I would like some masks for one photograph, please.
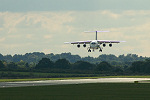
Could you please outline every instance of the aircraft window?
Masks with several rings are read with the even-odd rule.
[[[90,43],[93,44],[97,44],[94,42]]]

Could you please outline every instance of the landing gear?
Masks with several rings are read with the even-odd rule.
[[[102,49],[100,48],[99,52],[102,52]]]
[[[94,53],[95,49],[99,49],[98,48],[96,48],[94,49],[89,47],[87,48],[88,52],[92,52],[93,51]],[[100,52],[102,52],[102,49],[104,48],[98,47],[100,48],[99,51]],[[91,50],[92,49],[94,50]]]
[[[102,52],[102,49],[100,49],[99,52]]]
[[[88,51],[89,52],[91,52],[90,48]]]
[[[90,47],[87,48],[88,52],[92,52],[91,51]]]

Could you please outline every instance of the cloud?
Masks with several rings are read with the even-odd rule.
[[[105,10],[100,13],[104,16],[107,16],[113,18],[113,19],[117,19],[121,16],[119,14],[111,12],[112,11]]]
[[[126,16],[145,16],[150,15],[150,10],[127,10],[121,13],[123,14],[121,15]]]
[[[46,54],[54,53],[50,51],[52,50],[50,49],[46,49],[48,48],[42,50],[42,52],[44,52]]]
[[[52,37],[52,35],[44,35],[44,39],[51,39]]]
[[[65,27],[64,23],[65,24],[73,21],[73,18],[69,15],[71,14],[70,12],[62,13],[56,13],[46,12],[43,12],[39,13],[31,13],[27,14],[27,22],[31,24],[28,24],[28,26],[33,25],[41,24],[38,26],[51,32],[55,31],[56,32],[57,32],[63,29],[64,28],[66,28],[69,26],[65,25],[67,26]]]
[[[32,34],[28,34],[27,33],[26,38],[31,39],[35,38],[34,37],[34,35]]]
[[[37,12],[21,13],[16,13],[6,12],[2,12],[1,11],[0,16],[3,20],[4,21],[3,28],[7,29],[9,31],[6,33],[13,33],[19,30],[16,28],[38,28],[45,29],[49,31],[58,31],[64,29],[62,28],[70,29],[70,27],[66,25],[66,28],[64,24],[68,23],[73,21],[73,18],[69,15],[71,14],[70,12],[62,13],[57,13],[45,12],[41,12],[35,13]]]
[[[6,40],[6,38],[0,38],[0,42],[2,42]]]
[[[1,37],[0,40],[4,44],[0,43],[1,47],[0,49],[6,48],[8,49],[7,52],[4,51],[3,53],[11,53],[12,51],[8,51],[11,48],[22,48],[21,51],[25,53],[28,51],[40,51],[47,52],[59,53],[67,51],[78,54],[84,56],[88,55],[87,50],[82,48],[79,50],[75,45],[73,46],[67,45],[67,46],[62,43],[69,41],[90,40],[95,39],[95,33],[83,33],[84,31],[103,30],[109,30],[109,33],[98,33],[98,39],[119,40],[124,40],[128,42],[122,43],[116,46],[114,45],[111,50],[106,48],[103,52],[107,54],[113,53],[117,55],[122,53],[136,53],[142,55],[147,55],[150,48],[148,43],[150,42],[149,38],[150,38],[150,11],[136,11],[132,10],[119,12],[115,12],[110,10],[99,10],[97,11],[82,11],[48,12],[27,12],[21,13],[5,12],[0,12],[0,19],[2,23],[0,23],[1,28],[0,29],[0,33]],[[91,53],[92,56],[99,56],[99,52],[95,53]],[[120,53],[116,52],[117,50],[121,50]],[[28,50],[25,49],[28,48]],[[15,50],[17,49],[12,49]]]
[[[16,32],[17,31],[16,26],[18,24],[25,19],[24,15],[23,17],[22,14],[16,13],[4,12],[0,14],[2,16],[0,16],[3,20],[3,25],[2,25],[4,29],[5,27],[5,31],[6,29],[8,34],[9,33]]]

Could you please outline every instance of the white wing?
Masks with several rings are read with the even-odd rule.
[[[90,44],[91,40],[87,41],[82,41],[70,42],[65,42],[65,44]]]
[[[100,43],[116,43],[125,42],[127,41],[122,41],[110,40],[96,40]]]

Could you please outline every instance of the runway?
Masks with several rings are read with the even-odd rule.
[[[33,86],[38,86],[53,85],[58,85],[73,84],[77,84],[92,83],[134,83],[136,81],[142,82],[143,81],[150,80],[150,78],[100,78],[96,79],[76,79],[60,80],[53,80],[37,81],[30,81],[14,82],[0,82],[0,88],[13,87],[18,87]]]

